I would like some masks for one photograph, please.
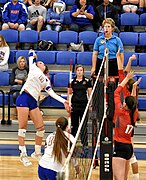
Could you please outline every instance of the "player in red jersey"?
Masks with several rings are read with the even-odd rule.
[[[136,81],[133,85],[133,87],[131,95],[126,97],[124,103],[121,102],[121,95],[120,95],[124,87],[130,79],[132,79],[134,75],[134,72],[129,72],[127,75],[115,91],[114,95],[115,107],[116,118],[115,122],[114,135],[114,141],[115,147],[113,157],[113,172],[115,180],[120,180],[124,179],[127,175],[127,170],[129,166],[129,161],[133,154],[133,147],[131,139],[132,132],[136,121],[138,116],[137,103],[136,99],[134,98],[136,95],[136,89],[139,82],[140,81]]]

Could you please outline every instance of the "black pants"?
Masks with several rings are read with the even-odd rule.
[[[115,58],[116,59],[112,59],[108,60],[108,75],[111,76],[118,76],[118,72],[117,59]],[[95,75],[99,75],[98,74],[102,61],[104,60],[102,59],[97,58],[99,59],[97,59],[96,68]],[[103,66],[100,76],[103,76],[104,74],[104,66]]]
[[[83,110],[73,110],[71,113],[71,123],[72,129],[71,131],[73,136],[76,136],[77,131],[79,126],[79,122],[83,119],[82,118],[84,112],[84,108]],[[81,137],[81,142],[83,145],[84,146],[88,146],[88,137],[87,126],[88,118],[88,114],[87,114],[84,121],[83,125],[81,129],[81,135],[80,133]]]

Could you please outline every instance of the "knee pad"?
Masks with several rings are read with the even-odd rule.
[[[41,130],[43,131],[37,131],[36,134],[37,136],[42,137],[44,136],[45,130]]]
[[[26,133],[26,129],[19,129],[18,132],[18,136],[23,137],[25,137]]]
[[[130,163],[133,164],[137,162],[136,156],[134,156],[130,159]]]

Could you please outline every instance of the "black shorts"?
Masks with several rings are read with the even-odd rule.
[[[108,60],[108,65],[109,69],[108,67],[108,72],[109,74],[107,75],[112,76],[118,76],[118,72],[117,59],[115,58],[116,59],[112,59]],[[98,75],[99,70],[103,59],[99,59],[98,57],[96,64],[96,68],[95,75]],[[104,72],[104,66],[103,66],[100,76],[103,76]]]
[[[132,157],[133,153],[133,148],[132,144],[128,144],[115,141],[114,143],[115,145],[113,156],[114,157],[120,157],[124,159],[128,160]]]

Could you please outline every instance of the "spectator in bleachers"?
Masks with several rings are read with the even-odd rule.
[[[27,62],[25,57],[24,56],[20,56],[17,61],[17,66],[12,69],[12,72],[10,76],[10,80],[11,90],[17,91],[13,93],[13,101],[15,105],[16,101],[16,100],[19,94],[19,92],[21,89],[27,78],[28,72]]]
[[[27,21],[28,16],[28,12],[26,6],[22,3],[17,0],[12,0],[12,1],[7,3],[4,5],[2,13],[3,13],[2,19],[4,23],[2,26],[2,30],[8,29],[9,28],[14,29],[20,31],[24,30],[25,29],[25,25]]]
[[[54,30],[60,32],[62,29],[62,25],[64,18],[64,14],[62,13],[65,9],[65,3],[63,1],[57,2],[53,1],[55,2],[51,5],[53,6],[49,8],[47,14],[47,19],[46,17],[47,24],[46,26],[47,30]]]
[[[88,31],[94,31],[93,26],[93,20],[95,13],[92,5],[87,4],[87,1],[85,0],[76,0],[75,5],[73,5],[70,11],[70,15],[72,19],[72,24],[70,26],[70,30],[77,31],[75,32]]]
[[[35,0],[35,3],[32,5],[28,7],[28,23],[26,27],[27,30],[37,30],[38,32],[39,33],[42,29],[46,20],[46,15],[47,11],[45,7],[40,4],[41,1],[39,0]]]
[[[136,13],[136,12],[138,9],[139,4],[139,0],[121,0],[121,4],[123,5],[122,8],[124,12],[129,12]]]
[[[8,69],[8,61],[10,53],[10,49],[3,36],[0,34],[0,71],[7,71]]]
[[[115,32],[119,33],[120,32],[117,26],[118,26],[118,11],[116,7],[110,3],[110,0],[103,0],[103,3],[95,8],[95,12],[94,21],[95,31],[101,31],[102,29],[102,23],[105,18],[110,18],[114,19],[116,27],[115,28]]]

